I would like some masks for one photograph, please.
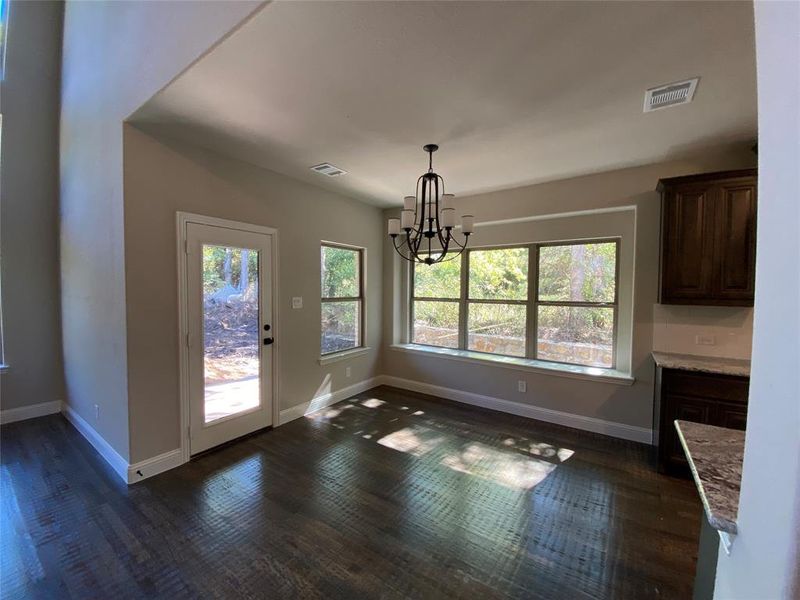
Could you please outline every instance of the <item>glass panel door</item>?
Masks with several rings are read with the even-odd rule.
[[[272,320],[272,234],[242,227],[208,225],[189,222],[186,227],[187,317],[189,428],[190,453],[195,454],[273,424],[273,364],[275,324]]]
[[[202,249],[203,299],[204,397],[204,423],[208,423],[257,408],[260,404],[259,378],[260,374],[259,301],[258,250],[205,244]]]

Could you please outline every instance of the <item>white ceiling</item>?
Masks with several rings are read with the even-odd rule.
[[[427,166],[421,146],[432,141],[441,145],[433,166],[445,178],[449,191],[463,195],[694,155],[707,149],[756,139],[756,90],[752,3],[736,2],[278,2],[271,4],[144,105],[130,120],[146,129],[195,143],[263,167],[382,206],[399,205]],[[641,109],[646,88],[697,76],[701,78],[693,104],[643,114]],[[309,171],[310,166],[327,161],[349,172],[333,179]]]

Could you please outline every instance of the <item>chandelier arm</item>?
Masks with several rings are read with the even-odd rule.
[[[421,181],[423,180],[423,176],[420,176],[417,181],[415,191],[415,198],[414,219],[416,224],[416,219],[418,215],[418,205],[420,180]]]
[[[423,238],[423,233],[425,230],[425,214],[426,204],[425,200],[426,196],[426,182],[423,176],[422,185],[421,201],[419,203],[420,207],[419,224],[419,230],[416,237],[414,248],[414,255],[418,258],[421,245]]]
[[[463,251],[466,247],[467,243],[466,244],[466,239],[464,244],[459,243],[455,236],[451,236],[451,240],[459,249]]]
[[[446,258],[436,262],[448,262],[453,260],[459,257],[464,252],[465,248],[461,248],[456,252],[451,253],[446,256]]]
[[[400,257],[408,261],[413,260],[413,259],[408,256],[407,256],[401,252],[404,242],[401,242],[400,246],[398,247],[396,236],[393,239],[393,245],[395,250]]]
[[[410,234],[409,235],[409,247],[412,252],[415,256],[418,255],[421,244],[423,238],[421,229],[417,231],[415,228],[415,235],[412,241]]]
[[[441,240],[441,227],[439,217],[440,210],[439,209],[439,201],[440,197],[439,186],[439,180],[442,178],[438,176],[433,180],[435,187],[435,208],[434,208],[436,227],[437,233]]]
[[[419,224],[420,236],[426,231],[427,209],[428,209],[427,202],[427,180],[423,178],[423,180],[420,185],[420,193],[419,202],[421,209]]]
[[[449,235],[445,239],[441,246],[441,252],[436,262],[443,262],[447,256],[449,249],[449,244],[451,239]]]

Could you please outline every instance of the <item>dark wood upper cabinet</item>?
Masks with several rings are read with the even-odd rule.
[[[660,287],[660,302],[664,304],[681,304],[735,306],[752,306],[754,297],[757,170],[750,169],[663,179],[658,184],[662,205]]]

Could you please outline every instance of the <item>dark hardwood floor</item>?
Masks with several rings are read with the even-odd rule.
[[[5,598],[434,598],[494,598],[505,597],[578,600],[589,598],[691,598],[701,508],[692,483],[656,474],[647,446],[469,407],[384,386],[201,457],[179,468],[127,488],[76,431],[59,415],[2,426],[2,453],[0,594]]]

